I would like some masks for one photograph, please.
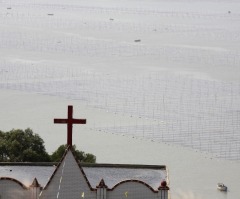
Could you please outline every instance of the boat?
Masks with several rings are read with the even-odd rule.
[[[217,189],[221,191],[227,191],[227,186],[226,186],[222,183],[218,183],[217,185]]]

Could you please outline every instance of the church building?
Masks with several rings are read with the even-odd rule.
[[[79,163],[74,156],[72,152],[72,124],[76,123],[81,124],[86,123],[86,120],[72,118],[72,106],[68,106],[68,119],[55,119],[54,123],[67,123],[68,127],[68,147],[60,162],[56,166],[52,163],[0,163],[0,199],[126,199],[169,199],[169,188],[167,184],[168,175],[166,166],[152,165],[143,165],[93,164]]]

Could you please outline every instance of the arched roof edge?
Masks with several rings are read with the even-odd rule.
[[[130,182],[133,182],[142,184],[151,190],[152,192],[157,193],[158,193],[158,190],[154,190],[151,186],[144,182],[140,180],[125,180],[123,181],[122,181],[116,184],[110,189],[108,189],[108,191],[112,191],[116,188],[122,184]]]
[[[18,184],[24,189],[28,189],[28,187],[27,187],[21,182],[16,179],[8,177],[0,177],[0,180],[9,180],[14,182]]]

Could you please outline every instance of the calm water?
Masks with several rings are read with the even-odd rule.
[[[237,198],[239,194],[239,168],[240,164],[235,161],[232,161],[214,158],[212,154],[186,148],[167,143],[155,142],[130,136],[122,136],[119,134],[112,134],[109,132],[99,131],[92,128],[97,122],[106,125],[111,125],[117,117],[122,123],[130,118],[121,115],[117,116],[108,112],[94,108],[89,108],[85,107],[78,101],[67,100],[59,98],[21,92],[1,90],[1,110],[6,112],[5,117],[1,117],[2,130],[8,130],[12,128],[26,128],[30,126],[36,132],[40,134],[45,141],[48,151],[52,151],[61,144],[66,142],[66,129],[65,125],[54,125],[52,119],[58,117],[66,117],[67,104],[73,104],[75,117],[87,118],[87,125],[83,126],[74,126],[74,138],[73,143],[75,143],[79,149],[96,154],[98,163],[118,163],[141,164],[150,164],[167,165],[169,172],[169,181],[171,189],[172,198],[218,198]],[[225,193],[217,191],[216,186],[217,182],[223,182],[229,187],[229,192]],[[13,104],[7,107],[6,104]],[[14,103],[17,99],[18,103]]]
[[[19,2],[0,2],[0,27],[0,98],[0,110],[5,114],[0,114],[1,130],[9,130],[13,128],[31,128],[42,136],[45,141],[47,150],[51,152],[66,141],[66,127],[62,125],[53,125],[53,118],[66,117],[67,105],[74,104],[74,116],[87,119],[87,126],[74,126],[74,142],[79,148],[97,155],[97,162],[145,164],[166,164],[169,169],[169,176],[172,198],[184,198],[235,199],[239,197],[240,175],[239,169],[240,151],[240,75],[239,66],[240,62],[239,35],[239,1],[207,1],[152,1],[147,2],[127,1],[116,2],[108,0],[103,3],[95,2],[58,1],[52,2],[26,0]],[[230,188],[227,193],[216,191],[217,182],[224,182]]]

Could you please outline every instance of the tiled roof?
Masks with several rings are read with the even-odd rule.
[[[118,165],[118,167],[114,167],[117,165],[113,165],[113,167],[105,167],[103,163],[103,165],[99,165],[99,167],[89,167],[83,166],[83,170],[84,170],[89,180],[92,187],[96,187],[103,178],[105,183],[110,189],[112,188],[117,184],[123,181],[130,180],[137,180],[142,181],[146,183],[152,187],[153,189],[157,190],[162,180],[166,180],[167,178],[167,173],[166,169],[156,167],[150,168],[146,165],[127,165],[130,167],[126,167],[126,165]]]
[[[17,180],[24,184],[26,186],[30,186],[35,178],[36,178],[41,186],[43,186],[48,182],[49,178],[52,174],[55,168],[53,165],[46,166],[28,165],[23,164],[21,165],[13,165],[9,164],[4,166],[4,164],[1,164],[0,167],[0,177],[9,177]]]
[[[104,182],[104,186],[106,186],[110,189],[112,189],[123,182],[128,181],[138,181],[141,183],[149,185],[153,190],[158,190],[159,186],[162,181],[167,179],[167,172],[165,166],[149,165],[138,165],[116,164],[86,164],[83,163],[79,164],[79,168],[83,175],[90,189],[95,188],[101,184],[101,182]],[[56,166],[56,163],[0,163],[0,177],[6,177],[10,178],[15,179],[21,183],[26,186],[31,186],[36,177],[38,183],[43,187],[48,186],[55,173],[60,165]],[[64,155],[61,162],[65,157],[68,151],[72,149],[68,149]]]
[[[160,166],[138,165],[126,165],[104,164],[95,164],[97,165],[89,164],[81,164],[82,168],[86,175],[91,185],[94,189],[100,182],[103,179],[108,188],[112,188],[118,183],[122,181],[129,180],[138,180],[143,181],[150,185],[153,189],[157,190],[162,180],[166,180],[167,176],[167,172],[165,168]],[[22,163],[17,165],[11,164],[0,164],[0,177],[9,177],[17,180],[21,182],[26,186],[30,186],[35,178],[36,178],[41,186],[44,187],[53,173],[56,167],[51,163],[47,164],[43,164],[45,166],[39,166],[43,163],[38,163],[32,164],[28,163],[26,164]]]

